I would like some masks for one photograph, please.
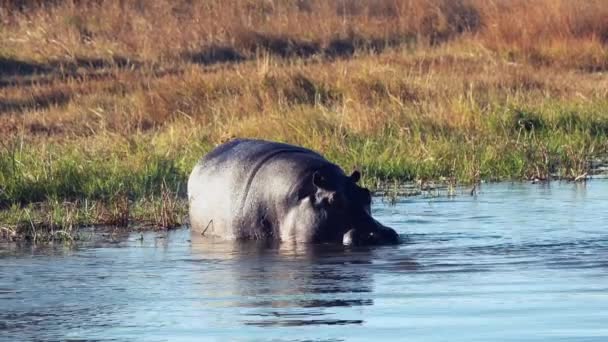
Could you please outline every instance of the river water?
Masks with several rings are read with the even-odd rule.
[[[134,233],[70,247],[0,245],[0,341],[58,340],[99,341],[358,341],[381,340],[440,341],[608,341],[608,180],[596,180],[583,184],[566,183],[536,184],[507,183],[483,185],[475,197],[463,192],[455,197],[425,195],[400,199],[393,205],[376,198],[373,209],[378,220],[395,228],[406,240],[403,245],[371,248],[265,246],[192,240],[187,228],[166,233]]]

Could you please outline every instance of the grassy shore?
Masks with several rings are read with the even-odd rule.
[[[77,238],[78,226],[105,224],[127,227],[169,228],[182,224],[186,218],[185,185],[190,170],[198,158],[218,144],[233,137],[257,137],[299,144],[318,150],[346,169],[362,169],[365,185],[375,188],[387,181],[442,181],[453,185],[489,181],[585,177],[591,170],[591,161],[608,157],[608,1],[520,0],[287,1],[239,0],[197,2],[158,0],[142,2],[94,1],[4,1],[0,1],[0,239],[67,240]]]

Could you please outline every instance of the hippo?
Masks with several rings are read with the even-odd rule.
[[[218,146],[207,154],[194,166],[188,181],[188,196],[191,228],[194,234],[217,237],[228,240],[265,240],[303,244],[332,243],[348,245],[371,245],[396,244],[400,242],[399,235],[392,229],[381,224],[372,217],[370,211],[371,195],[369,190],[356,184],[362,175],[356,170],[348,177],[341,168],[313,150],[284,143],[251,139],[234,139]]]

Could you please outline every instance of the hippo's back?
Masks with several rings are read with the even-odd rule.
[[[303,169],[313,168],[323,164],[330,164],[325,158],[311,150],[287,144],[261,140],[237,139],[220,145],[203,157],[193,169],[188,182],[188,194],[190,205],[190,220],[193,231],[230,239],[239,238],[239,225],[243,224],[243,215],[252,213],[243,211],[246,204],[249,211],[255,200],[268,200],[262,192],[265,188],[286,193],[288,185],[294,182]],[[252,225],[251,229],[255,229],[256,217],[251,217]]]
[[[301,147],[282,143],[250,139],[235,139],[218,146],[202,158],[199,164],[203,165],[207,168],[246,165],[253,165],[262,162],[267,159],[271,158],[277,154],[286,153],[302,153],[319,158],[324,159],[321,155],[311,150]]]

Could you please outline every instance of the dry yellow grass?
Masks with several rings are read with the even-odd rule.
[[[56,1],[56,6],[44,1],[6,1],[1,14],[3,25],[1,41],[4,51],[19,57],[36,60],[90,58],[126,58],[147,61],[164,62],[177,61],[189,54],[204,62],[251,58],[262,48],[283,56],[302,55],[307,56],[322,51],[336,55],[347,54],[359,45],[380,49],[387,45],[412,44],[419,46],[435,45],[462,37],[494,51],[526,55],[546,62],[569,50],[567,57],[601,54],[608,36],[608,2],[604,0],[591,0],[580,2],[565,0],[423,0],[326,1],[320,0],[291,0],[283,1],[261,0],[191,1],[155,0],[150,1]],[[9,3],[30,4],[20,11]]]

